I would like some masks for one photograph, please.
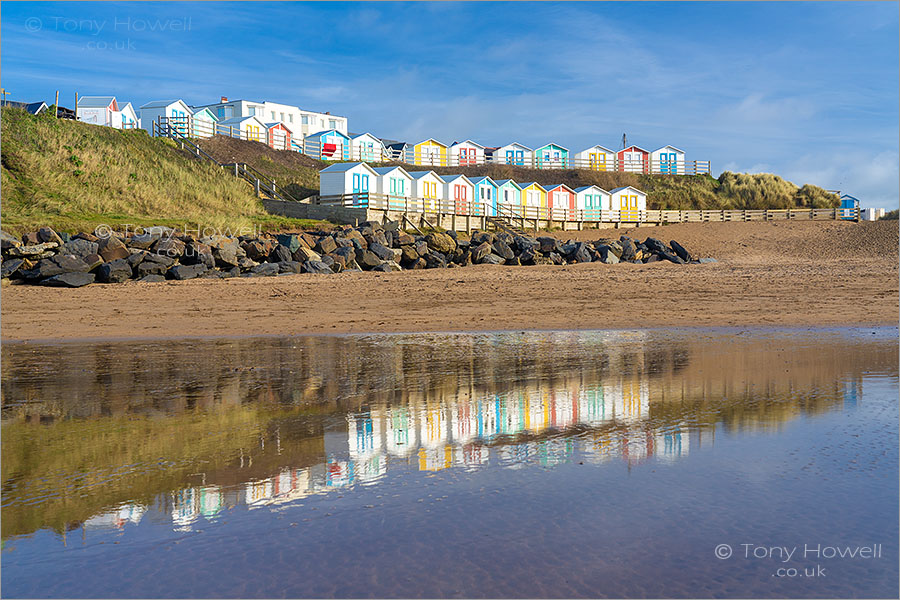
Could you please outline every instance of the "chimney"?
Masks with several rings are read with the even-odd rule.
[[[330,111],[328,111],[324,114],[329,115],[330,115]]]
[[[220,102],[224,103],[228,101],[228,98],[224,96],[221,96],[221,98]]]

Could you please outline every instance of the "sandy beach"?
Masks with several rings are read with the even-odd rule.
[[[17,285],[2,287],[2,340],[65,340],[389,332],[543,329],[605,329],[680,326],[817,326],[898,324],[898,229],[896,220],[870,223],[830,222],[721,223],[683,224],[652,228],[553,233],[561,239],[590,240],[624,234],[642,239],[649,235],[667,241],[675,238],[697,256],[713,256],[719,263],[680,266],[667,263],[606,265],[595,263],[564,266],[513,267],[484,265],[463,268],[391,273],[348,273],[329,276],[310,275],[95,285],[73,290]]]

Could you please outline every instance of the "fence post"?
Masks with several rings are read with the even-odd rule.
[[[257,178],[255,178],[255,193],[258,199],[260,196],[260,180]]]

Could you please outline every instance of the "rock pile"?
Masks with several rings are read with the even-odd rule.
[[[330,274],[345,271],[395,271],[434,268],[453,268],[475,264],[536,265],[558,265],[586,262],[613,264],[621,262],[644,263],[667,261],[677,264],[711,262],[715,259],[696,259],[676,240],[666,244],[650,236],[642,242],[623,236],[617,240],[601,239],[594,242],[564,242],[552,237],[531,237],[503,232],[474,232],[468,240],[460,239],[455,232],[432,232],[425,235],[412,235],[400,230],[398,221],[385,224],[367,222],[357,227],[345,227],[332,232],[312,232],[238,237],[178,235],[173,229],[162,227],[147,228],[139,234],[125,235],[98,231],[71,236],[46,227],[23,235],[21,240],[2,232],[2,277],[24,283],[77,288],[94,282],[117,283],[129,280],[156,281],[207,278],[270,276],[294,273]]]

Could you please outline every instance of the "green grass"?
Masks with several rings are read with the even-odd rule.
[[[47,224],[61,231],[89,231],[101,223],[113,226],[138,225],[197,226],[236,230],[255,226],[282,230],[318,226],[324,223],[270,216],[246,183],[230,176],[213,164],[194,159],[181,152],[171,140],[149,137],[144,130],[125,131],[67,120],[57,120],[48,114],[34,116],[21,109],[3,107],[2,112],[2,224],[4,230],[17,234]]]
[[[896,209],[887,212],[878,220],[898,220],[898,215],[900,215],[900,210]]]

